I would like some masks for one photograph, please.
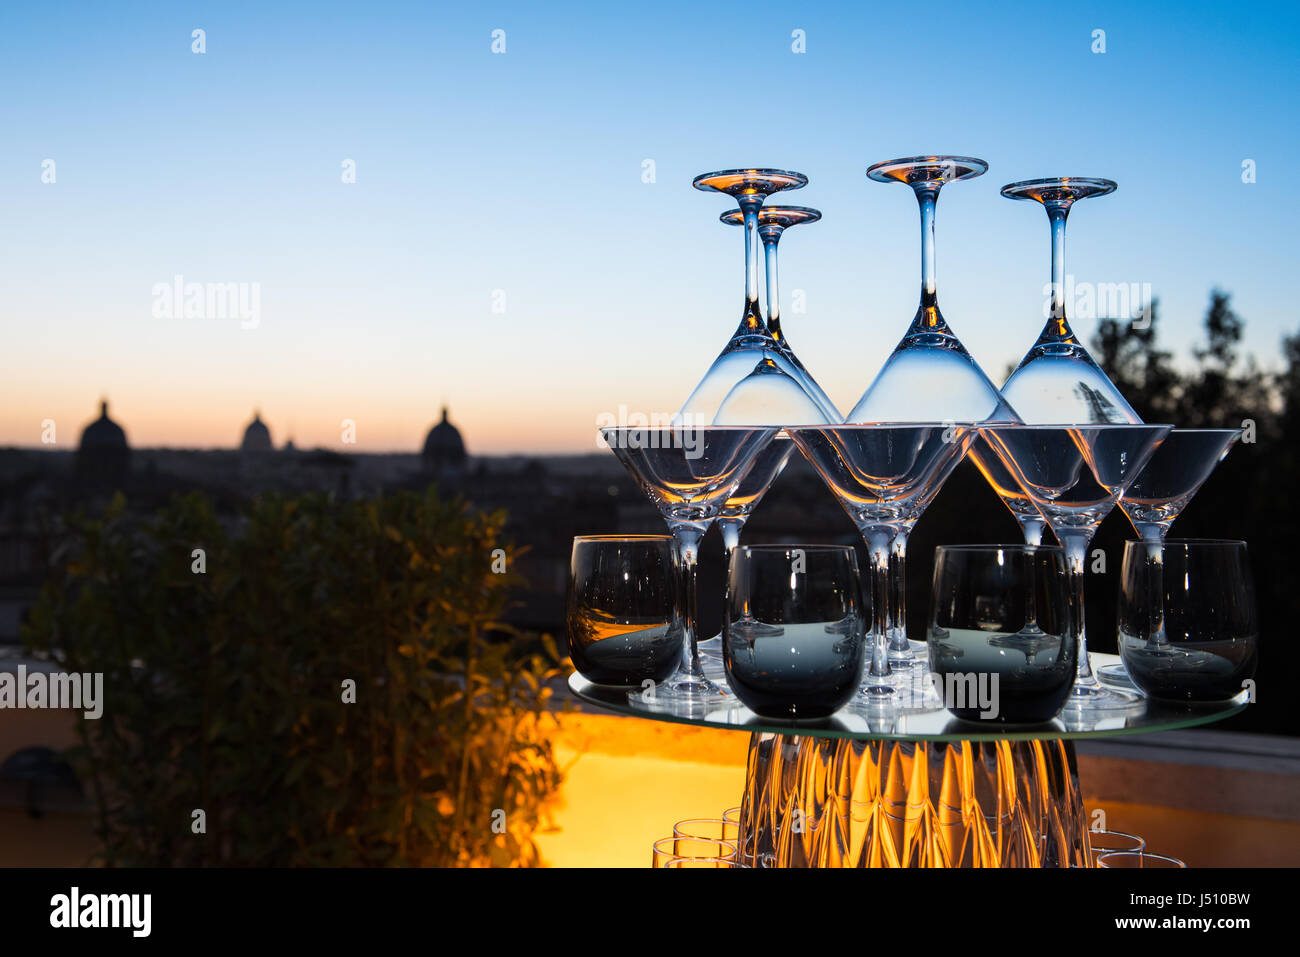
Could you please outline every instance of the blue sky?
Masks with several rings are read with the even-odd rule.
[[[918,264],[916,208],[908,190],[865,180],[870,162],[925,152],[953,152],[987,159],[989,174],[945,189],[937,215],[940,304],[954,329],[997,382],[1038,334],[1048,263],[1048,226],[1041,210],[997,196],[1003,183],[1044,175],[1108,176],[1118,192],[1080,205],[1071,217],[1068,270],[1081,282],[1147,282],[1160,300],[1163,343],[1184,356],[1197,338],[1210,288],[1224,287],[1247,322],[1248,346],[1267,367],[1300,320],[1287,281],[1297,263],[1296,196],[1297,9],[1295,5],[1121,4],[926,7],[825,4],[488,5],[191,3],[4,7],[0,15],[0,201],[5,211],[0,278],[0,443],[38,444],[41,420],[54,417],[67,444],[106,394],[135,444],[229,445],[258,406],[277,440],[337,446],[342,418],[354,420],[360,450],[414,449],[445,401],[473,452],[592,450],[596,413],[628,407],[673,412],[735,327],[742,290],[740,234],[716,222],[727,201],[689,188],[699,171],[750,165],[800,169],[811,184],[787,199],[823,210],[824,221],[791,231],[782,244],[783,324],[796,351],[842,410],[853,406],[915,311]],[[188,281],[260,283],[259,323],[154,317],[152,288],[178,274]],[[793,290],[805,291],[807,313],[788,312]],[[206,30],[206,53],[191,52],[194,28]],[[1241,182],[1243,160],[1255,160],[1257,183]],[[41,183],[43,160],[55,160],[56,183]],[[505,30],[506,53],[491,53],[494,29]],[[793,30],[805,31],[806,53],[791,52]],[[346,159],[356,162],[356,183],[340,182]],[[1095,29],[1105,30],[1106,53],[1091,52]],[[642,183],[643,160],[655,161],[655,183]],[[505,313],[492,311],[494,289],[505,292]]]

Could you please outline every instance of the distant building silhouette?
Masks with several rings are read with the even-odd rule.
[[[240,447],[241,452],[250,453],[272,452],[273,446],[271,436],[268,428],[260,418],[260,412],[256,412],[253,421],[246,427]]]
[[[76,471],[81,479],[97,483],[109,484],[124,482],[130,471],[130,450],[124,429],[108,417],[108,401],[101,401],[101,416],[86,426],[81,435],[76,456]]]
[[[448,409],[444,406],[441,411],[441,420],[428,432],[421,455],[423,468],[426,473],[447,476],[456,476],[462,472],[466,464],[468,456],[459,430],[448,421]]]

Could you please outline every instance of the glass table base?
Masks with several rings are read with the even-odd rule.
[[[1062,740],[970,742],[906,742],[822,738],[764,732],[751,735],[738,843],[744,863],[758,867],[1081,867],[1088,861],[1087,819],[1080,792],[1073,744]]]

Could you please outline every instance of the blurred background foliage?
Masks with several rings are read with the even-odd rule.
[[[97,808],[103,862],[110,865],[415,866],[540,864],[533,840],[562,781],[551,742],[556,721],[547,704],[560,659],[551,637],[520,634],[500,624],[514,576],[501,572],[503,514],[482,514],[431,489],[351,502],[316,494],[259,496],[225,519],[201,493],[178,497],[156,515],[133,516],[120,495],[99,515],[74,517],[23,635],[30,649],[70,671],[105,673],[103,719],[78,722],[83,745],[71,757]],[[206,814],[206,834],[193,833],[194,810]]]

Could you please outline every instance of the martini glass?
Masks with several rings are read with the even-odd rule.
[[[1167,425],[1095,425],[1075,426],[1023,425],[990,425],[979,428],[982,436],[1040,511],[1065,550],[1079,645],[1079,658],[1074,686],[1065,708],[1095,711],[1122,710],[1143,704],[1140,695],[1104,688],[1093,674],[1087,653],[1084,611],[1084,586],[1087,551],[1098,526],[1138,475],[1172,427]]]
[[[767,206],[758,211],[758,234],[764,246],[765,264],[767,319],[766,328],[778,345],[783,356],[795,367],[799,381],[822,413],[817,421],[836,425],[843,421],[842,415],[794,353],[781,328],[778,268],[778,246],[783,233],[792,226],[820,221],[822,213],[816,209],[794,206]],[[745,225],[745,217],[741,208],[722,213],[721,222],[731,225]],[[802,422],[793,424],[816,424],[816,422]]]
[[[674,418],[674,425],[753,424],[800,420],[811,400],[801,383],[799,370],[785,355],[766,326],[759,308],[757,280],[758,214],[768,196],[781,190],[802,188],[808,181],[804,174],[774,169],[740,169],[701,174],[692,183],[697,189],[723,193],[735,197],[744,219],[745,279],[745,299],[738,327]],[[718,418],[720,408],[736,386],[749,377],[751,382],[730,409],[734,421],[724,423]],[[753,423],[754,417],[766,421]]]
[[[1046,209],[1051,229],[1051,295],[1048,321],[1039,337],[1004,384],[1001,393],[1013,404],[1024,422],[1047,424],[1123,423],[1141,424],[1141,420],[1075,335],[1067,320],[1065,298],[1065,242],[1066,222],[1071,205],[1078,200],[1112,193],[1117,187],[1112,180],[1072,177],[1058,177],[1013,183],[1003,187],[1000,193],[1007,198],[1040,202]]]
[[[1153,595],[1163,595],[1163,546],[1170,527],[1216,467],[1227,455],[1242,433],[1241,429],[1187,429],[1175,428],[1164,440],[1118,503],[1149,552],[1151,581],[1147,584]],[[1152,622],[1146,652],[1159,655],[1166,644],[1161,601],[1153,602],[1156,619]],[[1131,684],[1123,662],[1102,667],[1097,673],[1102,679],[1125,685]]]
[[[846,418],[847,423],[947,421],[951,422],[1020,421],[1015,412],[951,330],[937,304],[937,272],[935,252],[935,217],[938,194],[946,183],[978,177],[989,168],[984,160],[958,156],[920,156],[873,164],[866,175],[876,182],[899,182],[912,187],[920,210],[921,240],[921,288],[918,309],[903,338]],[[902,528],[894,541],[894,573],[889,649],[896,667],[926,663],[915,655],[907,639],[904,611],[906,542],[910,528]]]
[[[890,561],[895,537],[915,523],[967,450],[971,428],[949,423],[920,423],[912,424],[866,424],[786,429],[793,440],[830,488],[863,537],[869,553],[873,619],[870,664],[860,693],[876,703],[904,703],[912,689],[892,666],[889,650],[890,608]]]
[[[677,671],[647,693],[640,690],[628,693],[631,698],[686,713],[705,712],[735,699],[729,691],[706,677],[701,667],[696,634],[696,573],[699,542],[727,499],[733,494],[759,453],[777,433],[775,428],[712,427],[696,428],[605,428],[600,434],[643,491],[659,509],[672,534],[679,582],[677,613],[683,632],[681,660]]]
[[[903,183],[912,187],[920,208],[921,236],[921,287],[919,307],[906,332],[879,373],[845,419],[849,423],[892,422],[936,422],[1019,421],[1009,402],[997,389],[948,326],[938,307],[935,255],[935,209],[940,190],[946,183],[980,176],[989,168],[983,160],[957,156],[922,156],[873,164],[866,172],[873,181]]]

